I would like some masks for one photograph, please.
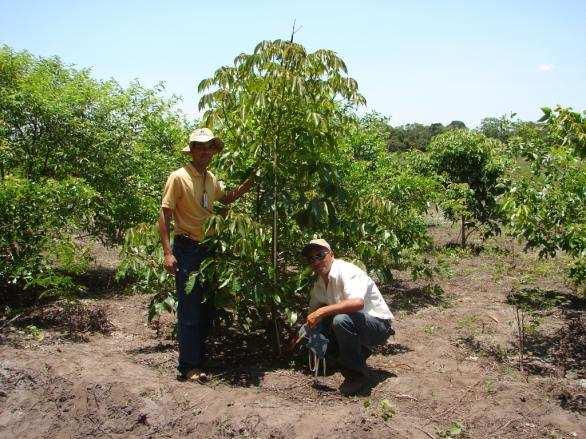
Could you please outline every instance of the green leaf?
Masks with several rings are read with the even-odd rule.
[[[198,274],[194,272],[189,274],[188,278],[185,285],[185,293],[189,295],[192,291],[196,281],[197,275]]]
[[[166,310],[170,312],[175,313],[177,309],[177,302],[175,298],[175,297],[170,295],[163,302],[166,307]]]

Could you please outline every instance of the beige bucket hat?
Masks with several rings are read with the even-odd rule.
[[[201,144],[212,142],[218,150],[223,150],[223,143],[218,137],[214,136],[213,132],[208,128],[200,128],[193,130],[189,137],[188,145],[181,150],[185,153],[190,153],[191,145],[192,143]]]

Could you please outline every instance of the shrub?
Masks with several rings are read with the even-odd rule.
[[[0,183],[0,282],[3,291],[36,290],[45,290],[45,294],[65,295],[75,289],[71,278],[60,274],[52,265],[46,250],[67,233],[68,227],[83,227],[89,220],[96,194],[83,180],[71,178],[59,181],[49,179],[33,182],[22,178],[7,176]]]
[[[526,240],[528,248],[538,249],[540,257],[554,257],[559,250],[565,252],[573,258],[573,262],[569,269],[569,274],[577,285],[585,286],[584,263],[586,255],[586,165],[584,161],[586,146],[586,116],[558,106],[555,110],[545,108],[541,126],[527,126],[511,141],[510,148],[513,155],[517,160],[517,165],[512,171],[516,176],[505,200],[504,207],[509,217],[512,233]]]

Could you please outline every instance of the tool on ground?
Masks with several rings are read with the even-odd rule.
[[[296,346],[301,340],[305,340],[308,348],[309,370],[314,373],[314,377],[317,378],[319,374],[320,364],[322,364],[323,374],[325,377],[326,373],[326,359],[325,357],[329,340],[319,330],[310,328],[306,322],[300,329],[293,346]]]

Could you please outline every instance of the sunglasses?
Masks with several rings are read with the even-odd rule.
[[[208,150],[215,150],[219,149],[217,145],[213,142],[203,143],[196,143],[194,142],[190,144],[191,149]]]
[[[307,256],[306,258],[308,262],[308,263],[312,263],[316,261],[322,261],[326,256],[329,252],[327,251],[321,251],[312,256]]]

